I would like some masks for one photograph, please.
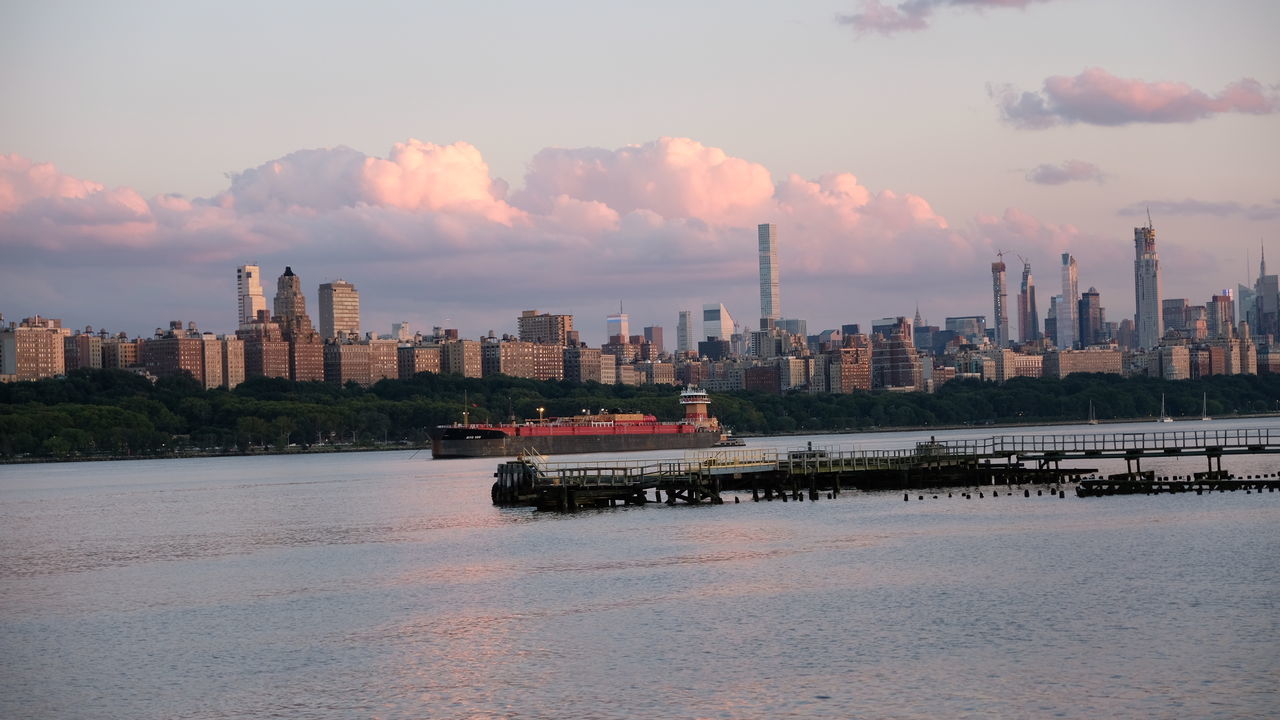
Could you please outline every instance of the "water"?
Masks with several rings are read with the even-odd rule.
[[[903,502],[900,493],[846,493],[838,500],[689,507],[645,506],[560,515],[491,507],[487,499],[494,459],[432,461],[424,453],[386,452],[322,456],[232,458],[0,467],[0,716],[11,718],[602,718],[1273,717],[1280,704],[1280,493],[1069,498],[1012,496]],[[988,436],[984,430],[749,440],[750,447],[906,447],[919,440]],[[1252,456],[1224,460],[1238,475],[1278,470],[1280,459]],[[1163,475],[1202,470],[1202,458],[1143,464]],[[1059,432],[1150,430],[1144,425],[1050,429]],[[1217,427],[1280,427],[1275,420],[1208,424]]]

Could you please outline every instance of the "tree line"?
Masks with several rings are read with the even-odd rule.
[[[204,452],[217,453],[389,444],[425,444],[434,426],[462,421],[464,410],[472,422],[498,422],[526,418],[566,416],[603,410],[648,413],[668,421],[682,416],[676,386],[634,386],[530,380],[503,376],[476,378],[424,373],[407,380],[383,380],[370,387],[254,377],[234,389],[205,389],[186,375],[152,381],[118,370],[76,370],[61,378],[0,385],[0,458],[142,457]],[[712,394],[712,411],[723,424],[742,434],[871,430],[881,428],[1084,421],[1091,403],[1099,420],[1157,417],[1163,396],[1169,415],[1199,418],[1204,397],[1212,417],[1280,411],[1280,376],[1216,376],[1183,382],[1100,374],[1077,374],[1061,379],[1018,378],[1001,385],[972,380],[950,382],[934,393],[772,394],[742,391]]]

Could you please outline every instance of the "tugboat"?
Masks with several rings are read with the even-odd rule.
[[[676,422],[661,422],[653,415],[638,413],[613,413],[585,414],[568,417],[539,418],[505,424],[473,424],[465,421],[461,424],[439,426],[432,433],[432,457],[437,458],[489,457],[516,456],[523,453],[550,455],[580,453],[709,448],[726,439],[721,432],[718,420],[708,414],[709,396],[705,391],[689,386],[680,394],[679,402],[685,409],[684,419]]]

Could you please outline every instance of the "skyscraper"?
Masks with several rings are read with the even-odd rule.
[[[1061,254],[1062,301],[1059,306],[1056,320],[1057,338],[1057,344],[1060,349],[1072,349],[1078,340],[1077,331],[1076,309],[1079,300],[1077,264],[1075,258],[1068,253]]]
[[[1134,271],[1135,281],[1135,325],[1138,347],[1142,349],[1148,349],[1158,345],[1163,334],[1161,291],[1159,269],[1159,259],[1155,244],[1155,231],[1148,216],[1148,226],[1134,228],[1135,255]]]
[[[343,333],[352,338],[357,338],[360,333],[360,315],[359,294],[353,284],[340,279],[330,283],[321,284],[318,289],[319,332],[324,339],[332,339]]]
[[[663,327],[659,326],[647,326],[643,328],[643,334],[645,339],[652,347],[655,354],[660,355],[665,352]]]
[[[258,265],[246,265],[237,267],[238,325],[243,325],[257,319],[258,311],[267,310],[265,297],[261,284],[261,271]]]
[[[291,327],[300,329],[311,330],[311,322],[305,307],[305,298],[302,292],[300,278],[292,271],[291,266],[286,266],[285,272],[278,278],[277,287],[277,292],[274,299],[274,315],[277,321],[286,329]]]
[[[608,339],[611,343],[614,337],[621,337],[621,342],[626,343],[629,337],[629,315],[620,312],[608,315],[606,319],[607,333]]]
[[[999,260],[991,265],[993,292],[994,340],[997,347],[1007,347],[1010,341],[1009,330],[1009,322],[1006,305],[1007,290],[1006,285],[1006,266],[1003,261],[1001,253],[997,253]]]
[[[1018,313],[1019,335],[1021,342],[1027,342],[1034,341],[1040,337],[1040,325],[1036,300],[1035,286],[1029,261],[1023,260],[1023,269],[1021,280],[1020,292],[1018,298]]]
[[[1232,339],[1234,332],[1233,321],[1235,313],[1233,297],[1231,289],[1223,289],[1220,293],[1213,295],[1206,306],[1208,316],[1207,321],[1208,336],[1213,339],[1225,338]]]
[[[683,310],[679,312],[677,327],[677,352],[682,353],[697,350],[697,339],[691,310]]]
[[[780,318],[779,301],[779,281],[777,257],[777,232],[775,224],[759,224],[758,229],[761,319],[771,319],[776,320]]]
[[[706,339],[723,340],[731,340],[734,332],[734,321],[723,304],[703,304],[703,332],[702,337]]]
[[[1081,297],[1077,304],[1078,314],[1078,336],[1080,347],[1086,347],[1097,344],[1103,341],[1104,334],[1105,312],[1100,303],[1100,295],[1095,287],[1090,287]]]
[[[274,300],[275,323],[277,323],[288,346],[289,377],[296,381],[321,381],[325,379],[323,338],[315,331],[306,309],[300,278],[294,274],[290,266],[286,266],[285,272],[278,278],[276,294]]]
[[[1265,250],[1263,252],[1259,267],[1259,275],[1254,287],[1255,296],[1253,305],[1254,311],[1250,326],[1254,335],[1280,335],[1280,279],[1274,274],[1270,275],[1266,274],[1265,259]]]

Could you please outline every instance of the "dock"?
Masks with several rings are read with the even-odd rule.
[[[1078,482],[1077,494],[1083,496],[1143,492],[1159,483],[1168,492],[1222,489],[1232,480],[1222,468],[1223,456],[1250,454],[1280,454],[1280,432],[1267,429],[1225,429],[1215,430],[1049,435],[1002,435],[973,440],[931,440],[898,450],[832,450],[809,447],[792,450],[729,449],[698,452],[670,459],[553,462],[532,452],[499,465],[490,499],[497,505],[523,505],[559,511],[661,502],[668,504],[720,504],[723,492],[751,492],[752,500],[816,500],[824,494],[834,498],[844,490],[907,490],[927,488]],[[1158,479],[1141,467],[1144,459],[1199,456],[1207,459],[1207,470],[1183,480]],[[1086,462],[1102,459],[1125,459],[1127,472],[1100,480],[1090,477],[1096,468],[1062,467],[1063,462]]]

